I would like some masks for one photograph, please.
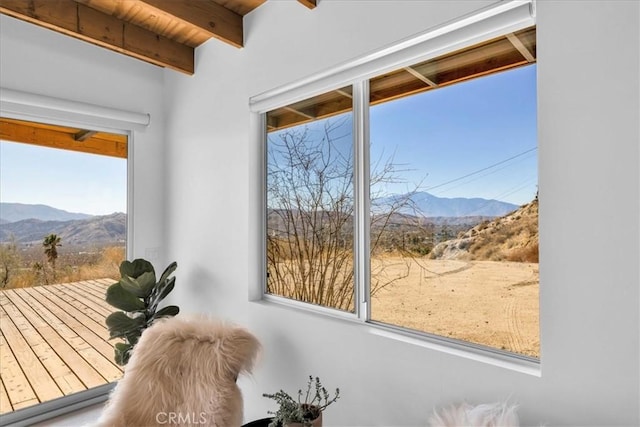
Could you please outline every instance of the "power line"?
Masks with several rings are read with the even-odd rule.
[[[536,146],[525,151],[506,159],[488,166],[465,175],[428,188],[425,190],[428,191],[447,185],[451,183],[456,182],[469,177],[485,171],[492,168],[510,161],[514,159],[522,156],[536,150],[537,148]]]

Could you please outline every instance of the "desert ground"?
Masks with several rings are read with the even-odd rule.
[[[539,280],[537,263],[417,259],[408,261],[398,257],[384,257],[372,259],[372,277],[381,278],[380,284],[393,279],[397,280],[375,291],[371,302],[372,320],[393,324],[450,338],[459,339],[537,358],[539,357]],[[406,275],[408,266],[409,275],[401,279],[397,278]]]

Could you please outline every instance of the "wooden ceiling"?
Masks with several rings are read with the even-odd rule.
[[[212,37],[240,48],[244,45],[243,17],[267,0],[0,0],[0,13],[8,15],[157,65],[190,74],[194,74],[194,49]],[[297,0],[312,10],[316,5],[316,0]]]
[[[535,63],[537,54],[536,45],[536,26],[512,33],[460,50],[416,64],[398,69],[373,78],[369,80],[370,104],[375,105],[407,96],[440,88],[467,80]],[[271,111],[267,113],[267,130],[271,132],[352,111],[352,87],[348,86],[288,105]]]
[[[0,118],[0,140],[31,144],[40,146],[122,158],[127,158],[128,139],[126,135],[108,133],[68,127],[16,120],[4,118]]]

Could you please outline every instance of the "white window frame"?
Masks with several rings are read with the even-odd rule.
[[[0,88],[0,117],[63,126],[87,128],[98,131],[127,135],[127,238],[125,254],[127,259],[134,253],[133,228],[134,196],[133,175],[133,148],[136,131],[146,128],[150,122],[150,115],[105,107],[4,88]],[[106,401],[116,383],[110,383],[14,411],[2,415],[2,425],[26,426]]]
[[[370,333],[437,350],[536,376],[541,376],[539,360],[529,357],[468,342],[464,342],[370,320],[370,263],[368,250],[369,246],[369,128],[369,79],[385,73],[441,56],[509,33],[518,31],[535,25],[535,0],[513,0],[500,2],[402,41],[303,79],[251,97],[249,103],[253,117],[253,134],[259,139],[262,152],[262,248],[262,266],[261,299],[268,302],[351,321],[366,325]],[[353,86],[354,190],[354,238],[355,246],[354,260],[355,314],[310,304],[266,293],[266,171],[266,112],[349,85]]]

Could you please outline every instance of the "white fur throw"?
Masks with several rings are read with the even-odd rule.
[[[436,411],[432,415],[429,420],[430,427],[519,427],[519,419],[517,413],[517,405],[513,405],[502,402],[498,403],[484,404],[473,406],[466,403]]]
[[[125,369],[124,375],[113,391],[97,426],[108,427],[135,426],[188,426],[233,427],[242,425],[243,409],[242,395],[236,383],[237,376],[243,372],[250,372],[260,347],[258,340],[246,330],[228,325],[203,317],[189,317],[182,315],[158,321],[144,331]]]

